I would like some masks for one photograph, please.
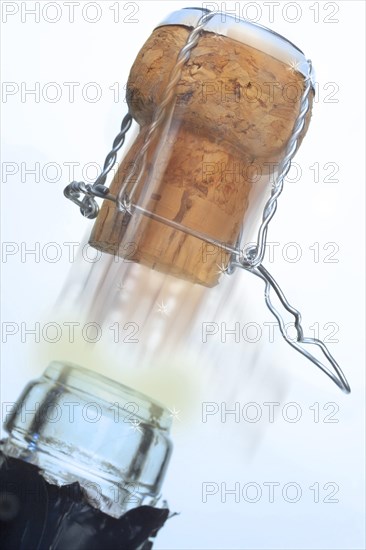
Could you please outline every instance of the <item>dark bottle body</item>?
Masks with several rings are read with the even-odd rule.
[[[168,516],[168,509],[149,506],[140,506],[130,510],[118,518],[113,518],[91,506],[88,502],[79,484],[75,483],[61,487],[47,483],[40,474],[37,467],[17,459],[7,457],[0,452],[0,460],[2,464],[0,468],[0,531],[1,549],[6,550],[135,550],[150,550],[153,543],[152,539],[163,525]]]

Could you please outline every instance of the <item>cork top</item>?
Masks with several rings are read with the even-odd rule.
[[[247,21],[238,17],[234,17],[222,12],[217,12],[209,19],[205,25],[205,31],[224,36],[245,44],[265,53],[287,64],[307,78],[310,76],[314,86],[314,73],[310,71],[309,63],[302,51],[291,42],[279,34],[259,24]],[[209,13],[209,10],[198,8],[185,8],[172,13],[161,22],[156,28],[169,25],[178,25],[190,28],[194,28],[203,15]]]

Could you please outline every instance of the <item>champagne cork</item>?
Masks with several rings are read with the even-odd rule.
[[[215,286],[230,259],[230,253],[218,243],[234,248],[248,210],[250,194],[259,177],[273,177],[273,168],[281,162],[296,120],[305,83],[304,76],[285,62],[249,45],[220,34],[203,31],[183,69],[175,91],[174,108],[162,134],[156,133],[146,154],[145,168],[141,176],[137,202],[146,210],[198,233],[209,236],[208,241],[170,226],[137,211],[132,215],[118,211],[114,203],[105,199],[90,238],[90,245],[98,249],[208,287]],[[140,51],[131,69],[127,87],[127,100],[131,114],[140,126],[139,134],[122,161],[110,187],[111,194],[117,195],[132,167],[138,172],[141,167],[138,157],[157,108],[165,93],[180,50],[186,44],[191,28],[170,24],[156,28]],[[301,138],[305,134],[310,117],[310,108]]]

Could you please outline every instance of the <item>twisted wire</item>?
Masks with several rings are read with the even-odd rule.
[[[93,185],[92,189],[96,191],[100,190],[98,186],[104,186],[105,181],[108,174],[113,167],[116,161],[117,153],[123,145],[124,143],[127,131],[130,129],[132,122],[132,115],[128,112],[123,119],[121,125],[120,131],[115,138],[112,145],[112,148],[106,157],[102,171]]]
[[[144,143],[137,157],[136,165],[142,157],[142,163],[135,181],[131,189],[127,190],[135,168],[130,169],[125,181],[118,194],[117,199],[117,207],[123,211],[130,211],[133,197],[146,166],[146,154],[149,148],[155,133],[171,111],[175,105],[176,93],[175,95],[176,87],[181,77],[182,71],[184,66],[189,59],[192,51],[198,43],[201,33],[206,23],[216,14],[213,12],[208,12],[201,17],[198,22],[196,27],[191,31],[184,46],[179,52],[175,66],[170,76],[169,83],[166,89],[163,97],[156,110],[152,121],[145,137]]]
[[[79,206],[81,214],[88,219],[94,219],[98,215],[99,207],[94,197],[107,198],[111,200],[116,200],[113,196],[109,194],[109,189],[104,186],[107,176],[113,167],[116,161],[117,153],[124,143],[127,131],[130,129],[132,122],[132,116],[128,112],[124,117],[121,124],[120,131],[113,141],[112,148],[106,157],[102,171],[96,180],[93,185],[87,184],[80,182],[72,181],[64,190],[64,196]],[[85,195],[81,201],[80,198],[81,194]]]
[[[305,120],[309,107],[309,96],[312,85],[312,65],[310,60],[308,60],[309,68],[309,72],[300,104],[299,113],[295,122],[291,137],[287,145],[285,155],[281,163],[278,178],[272,188],[271,194],[263,210],[262,221],[258,233],[256,246],[250,245],[244,252],[241,261],[243,267],[255,267],[261,264],[264,258],[268,226],[276,211],[277,207],[277,200],[283,190],[284,180],[290,169],[292,160],[298,147],[298,141],[305,124]]]

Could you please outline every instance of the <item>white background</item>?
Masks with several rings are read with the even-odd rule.
[[[364,331],[364,126],[364,2],[216,2],[224,10],[234,9],[285,36],[304,51],[315,66],[319,92],[309,131],[296,158],[302,177],[286,186],[268,240],[279,243],[271,269],[278,278],[291,302],[301,309],[307,334],[313,335],[310,327],[319,322],[321,338],[331,334],[324,324],[333,322],[340,328],[329,347],[345,371],[353,391],[349,397],[342,394],[324,375],[277,337],[270,343],[264,323],[273,320],[264,305],[262,284],[248,273],[237,273],[210,292],[181,285],[172,299],[177,283],[165,280],[162,294],[159,275],[142,273],[159,292],[159,301],[148,292],[137,297],[143,308],[155,310],[146,323],[138,319],[141,332],[154,327],[155,341],[145,345],[144,360],[137,360],[143,342],[113,347],[107,339],[91,347],[84,342],[51,344],[43,338],[36,344],[31,334],[22,338],[21,323],[44,323],[63,320],[77,319],[75,304],[54,305],[68,276],[78,277],[64,242],[81,242],[92,226],[61,193],[70,178],[66,163],[77,162],[74,179],[83,179],[82,168],[89,162],[102,163],[126,110],[122,92],[135,56],[156,25],[170,12],[197,2],[98,2],[99,20],[91,23],[97,13],[90,2],[79,1],[71,23],[66,2],[40,2],[40,22],[27,12],[36,2],[2,2],[2,79],[8,94],[2,96],[2,241],[15,254],[2,256],[2,327],[14,326],[15,334],[2,336],[1,398],[11,403],[28,380],[41,374],[50,358],[70,359],[143,389],[180,413],[173,423],[174,453],[163,490],[176,516],[168,522],[157,539],[156,549],[364,549],[364,355],[363,351]],[[264,332],[259,342],[223,342],[220,334],[202,344],[202,322],[258,323]],[[257,423],[228,415],[223,423],[218,413],[202,423],[202,402],[226,403],[228,408],[238,401],[241,411],[249,401],[259,404],[262,416]],[[215,486],[256,483],[263,491],[257,503],[229,495],[224,503],[220,490],[202,503],[202,484],[208,481]],[[179,302],[180,297],[199,299],[201,304],[184,333],[175,332],[173,347],[171,324],[185,304]],[[284,484],[292,482],[301,488],[301,499],[291,504],[281,495]],[[301,257],[298,262],[285,261],[282,253],[290,241],[301,247]],[[52,241],[63,250],[60,260],[52,264],[41,252]],[[90,81],[99,84],[102,96],[95,102],[82,92]],[[336,263],[326,262],[326,243],[337,243]],[[265,402],[279,402],[274,423],[269,422]],[[336,182],[323,181],[331,171],[323,167],[327,163],[337,163]],[[46,88],[49,82],[57,82],[62,97],[52,102],[52,90]],[[337,484],[336,503],[323,502],[331,490],[327,483]],[[286,407],[294,402],[302,415],[296,423],[287,420],[295,411]],[[61,174],[51,171],[41,174],[46,163],[59,163]],[[269,502],[267,482],[278,483],[273,502]],[[39,101],[24,90],[40,85]],[[39,162],[40,178],[24,172]],[[78,82],[71,102],[66,82]],[[39,242],[40,256],[23,254]],[[320,485],[320,502],[314,502],[313,483]],[[320,181],[314,181],[314,163],[320,163]],[[166,316],[155,303],[162,301],[169,306]],[[326,415],[334,410],[336,422],[325,422]],[[313,244],[319,243],[320,259],[315,258]],[[319,422],[314,419],[314,402],[320,411]],[[120,83],[120,97],[115,97],[116,83]],[[124,321],[137,321],[137,317],[123,317]],[[84,262],[83,269],[89,271],[90,263]],[[59,22],[48,22],[59,14]]]

